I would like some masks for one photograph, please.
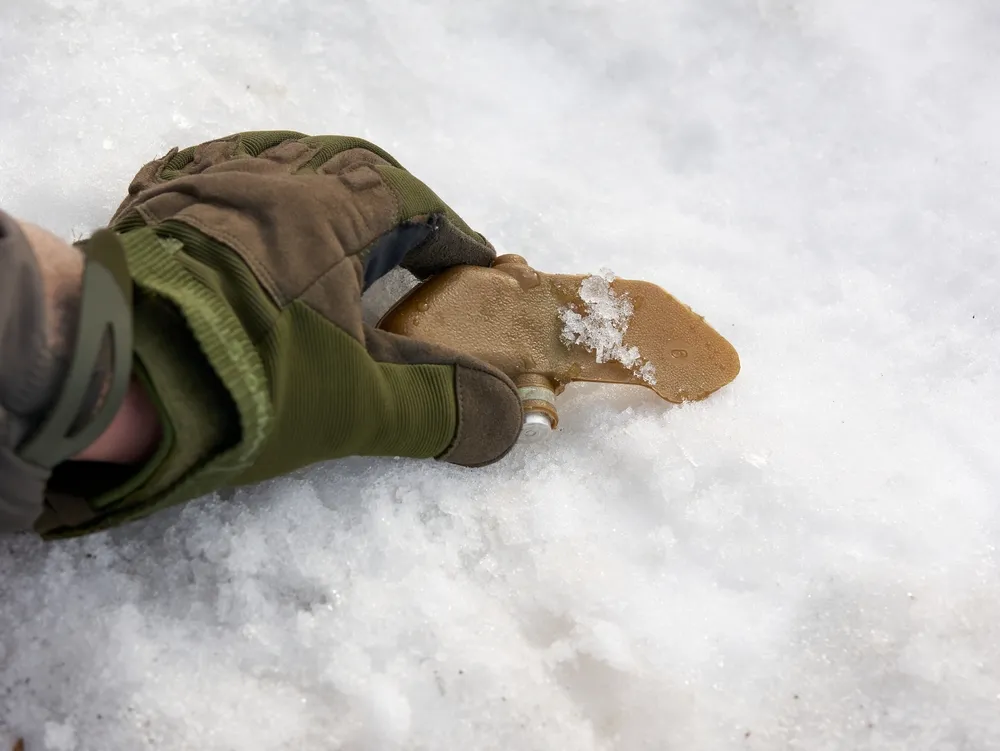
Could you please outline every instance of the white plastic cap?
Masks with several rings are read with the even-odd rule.
[[[524,415],[524,420],[520,440],[531,443],[543,441],[548,438],[552,431],[552,422],[548,415],[540,412],[530,411]]]

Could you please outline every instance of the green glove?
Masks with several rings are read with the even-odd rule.
[[[516,387],[502,372],[469,357],[379,331],[362,323],[361,292],[398,264],[423,278],[456,264],[490,265],[495,251],[437,196],[384,151],[367,142],[347,137],[309,137],[293,132],[242,133],[169,154],[143,167],[110,225],[121,237],[134,283],[135,372],[151,392],[165,424],[164,444],[153,460],[113,488],[85,493],[92,518],[81,521],[78,504],[70,524],[55,502],[40,530],[48,536],[63,536],[107,527],[230,485],[259,481],[328,459],[353,455],[382,455],[440,459],[471,467],[499,460],[518,439],[522,417]]]

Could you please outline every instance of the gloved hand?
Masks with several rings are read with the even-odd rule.
[[[470,467],[494,462],[508,452],[519,436],[522,419],[519,397],[511,380],[493,367],[463,355],[373,329],[362,322],[361,294],[370,284],[399,264],[423,278],[456,264],[490,265],[495,251],[428,188],[379,147],[358,139],[337,136],[312,138],[288,131],[240,134],[168,154],[141,169],[110,226],[120,237],[134,284],[135,366],[166,420],[165,448],[122,489],[88,498],[94,518],[67,530],[50,520],[45,531],[57,536],[106,527],[229,485],[258,481],[327,459],[352,455],[382,455],[440,459]]]

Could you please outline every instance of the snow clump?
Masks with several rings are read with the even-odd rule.
[[[642,358],[638,347],[624,345],[623,340],[634,311],[633,303],[627,294],[618,294],[610,287],[616,275],[608,268],[602,268],[598,274],[587,277],[580,285],[579,296],[583,303],[583,313],[572,305],[564,307],[559,313],[563,324],[561,339],[568,345],[579,344],[595,354],[597,363],[613,361],[619,362],[644,381],[652,385],[656,383],[655,366]]]

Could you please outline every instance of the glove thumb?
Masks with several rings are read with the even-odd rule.
[[[421,426],[427,432],[451,431],[452,439],[445,451],[435,457],[455,464],[472,467],[494,463],[508,453],[517,441],[522,425],[522,411],[517,389],[506,375],[486,363],[453,351],[386,332],[366,325],[364,331],[366,346],[370,355],[387,376],[385,380],[399,409],[413,411],[418,421],[432,424]],[[453,375],[446,388],[434,387],[421,373],[427,365],[451,367]]]

